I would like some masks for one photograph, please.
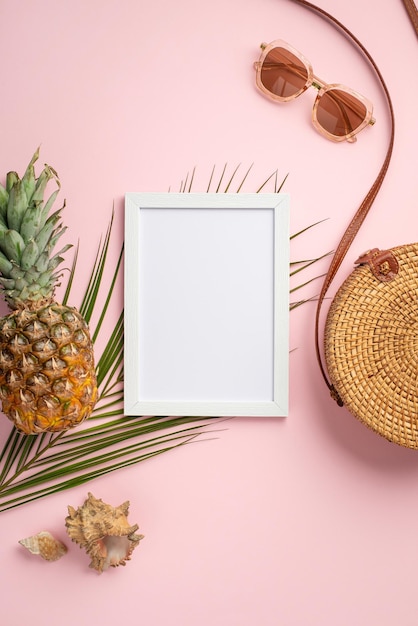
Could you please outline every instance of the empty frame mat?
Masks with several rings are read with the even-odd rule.
[[[125,201],[125,415],[213,416],[286,416],[288,404],[289,223],[289,199],[287,194],[147,193],[127,193]]]

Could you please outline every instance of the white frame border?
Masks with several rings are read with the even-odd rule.
[[[178,416],[267,416],[276,417],[288,415],[289,290],[289,194],[252,193],[140,193],[130,192],[125,194],[125,297],[124,318],[125,330],[124,367],[124,411],[126,415]],[[140,254],[139,250],[140,216],[141,208],[212,208],[271,209],[274,213],[274,343],[273,400],[256,402],[236,401],[229,402],[173,401],[141,401],[136,387],[139,374],[140,352],[140,341],[138,329],[139,273]]]

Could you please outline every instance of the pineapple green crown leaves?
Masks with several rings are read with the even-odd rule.
[[[35,163],[39,157],[39,147],[32,157],[22,178],[14,171],[7,173],[5,185],[0,184],[0,281],[6,301],[12,310],[24,307],[31,307],[31,303],[51,302],[61,274],[56,271],[63,259],[61,255],[71,247],[70,243],[52,256],[52,252],[58,240],[66,230],[61,221],[61,213],[65,205],[65,200],[61,208],[50,213],[60,189],[60,184],[58,176],[54,169],[46,164],[37,178],[35,172]],[[55,182],[56,188],[45,201],[47,186],[50,181]]]

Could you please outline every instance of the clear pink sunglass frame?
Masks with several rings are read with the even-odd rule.
[[[355,135],[369,125],[373,125],[376,121],[373,117],[373,105],[371,101],[352,89],[341,84],[329,84],[323,81],[314,75],[312,66],[309,60],[297,50],[283,40],[277,39],[269,44],[263,43],[261,45],[262,52],[259,60],[254,63],[254,67],[256,71],[256,84],[258,89],[268,98],[278,102],[287,102],[296,98],[312,86],[318,90],[312,112],[312,122],[317,131],[330,140],[336,142],[344,141],[355,142],[357,139]],[[268,55],[274,48],[280,48],[286,50],[296,57],[304,67],[307,73],[307,79],[303,86],[297,91],[289,96],[280,96],[269,90],[262,82],[262,75],[263,65]],[[354,129],[343,135],[336,135],[329,132],[318,120],[318,108],[321,103],[321,99],[325,94],[336,90],[347,94],[366,108],[363,121]],[[344,116],[343,110],[345,105],[342,101],[341,115]]]

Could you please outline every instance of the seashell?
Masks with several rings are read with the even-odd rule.
[[[42,531],[33,536],[20,540],[19,543],[26,548],[33,554],[38,555],[48,561],[55,561],[61,558],[68,551],[64,543],[54,538],[50,532],[46,531]]]
[[[83,548],[91,559],[90,567],[101,573],[110,567],[124,566],[131,557],[132,552],[138,545],[143,535],[135,534],[138,529],[138,524],[130,525],[127,518],[130,504],[128,500],[117,508],[105,503],[100,499],[96,499],[90,492],[87,499],[82,506],[76,510],[68,505],[68,515],[65,520],[66,527],[69,537]]]

